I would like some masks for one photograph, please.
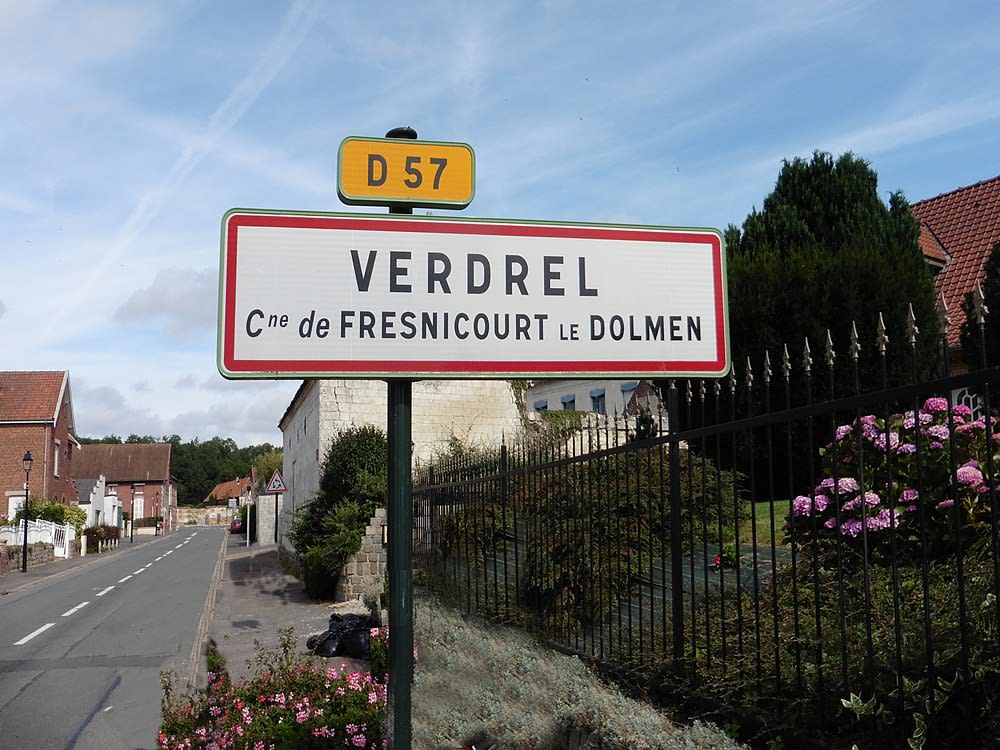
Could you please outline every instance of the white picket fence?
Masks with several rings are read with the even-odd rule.
[[[68,558],[76,535],[74,527],[67,525],[60,525],[53,522],[40,519],[28,522],[28,545],[41,542],[53,545],[55,558]],[[12,546],[20,546],[24,539],[24,529],[23,522],[13,525],[0,526],[0,540]]]

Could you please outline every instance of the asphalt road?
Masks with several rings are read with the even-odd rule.
[[[161,670],[184,674],[189,670],[194,645],[201,638],[223,546],[229,542],[228,528],[187,527],[168,536],[147,537],[96,558],[51,564],[60,568],[56,575],[16,574],[0,580],[0,746],[14,750],[51,748],[59,750],[131,750],[156,747],[156,733],[160,722]]]

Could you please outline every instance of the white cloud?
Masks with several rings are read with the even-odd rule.
[[[164,269],[158,271],[149,287],[135,290],[115,311],[113,317],[119,323],[131,325],[145,321],[154,321],[162,326],[162,334],[175,341],[182,341],[215,330],[218,296],[218,274],[216,270]]]

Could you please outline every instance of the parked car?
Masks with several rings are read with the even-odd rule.
[[[232,520],[230,524],[230,533],[241,533],[243,530],[243,522],[241,518],[237,517]]]

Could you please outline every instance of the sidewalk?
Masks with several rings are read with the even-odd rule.
[[[367,669],[367,664],[337,657],[322,659],[308,655],[305,645],[308,636],[326,631],[333,610],[332,603],[316,602],[307,596],[301,581],[281,569],[277,545],[254,545],[246,547],[244,534],[227,534],[225,549],[220,557],[196,642],[188,677],[190,683],[203,688],[207,683],[203,646],[212,638],[225,659],[233,681],[252,676],[260,649],[273,650],[279,647],[279,630],[292,628],[295,639],[295,654],[304,661],[314,659],[329,666],[338,666],[345,661],[351,670]]]

